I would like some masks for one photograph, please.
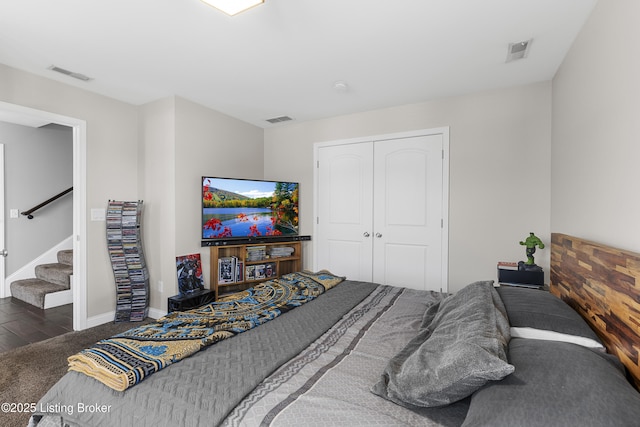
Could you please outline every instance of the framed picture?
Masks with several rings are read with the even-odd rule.
[[[189,254],[191,255],[180,256],[176,257],[176,263],[178,283],[179,291],[181,295],[186,295],[196,291],[204,289],[204,285],[202,271],[200,254]]]

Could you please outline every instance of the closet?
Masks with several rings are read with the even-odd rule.
[[[316,193],[314,253],[316,267],[351,279],[427,290],[446,291],[447,261],[447,232],[448,166],[448,128],[409,133],[316,144]]]

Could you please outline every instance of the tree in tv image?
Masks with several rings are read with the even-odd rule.
[[[219,239],[239,237],[262,237],[294,235],[298,235],[298,183],[266,181],[203,177],[202,187],[203,191],[202,210],[202,239]]]

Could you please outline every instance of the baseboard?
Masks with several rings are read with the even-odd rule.
[[[104,324],[113,322],[115,318],[115,310],[95,316],[89,317],[87,319],[87,328],[98,326]],[[154,308],[150,308],[148,316],[153,319],[157,319],[167,314],[166,312]],[[136,322],[131,322],[132,328],[138,323]]]
[[[102,325],[108,323],[113,322],[115,317],[115,311],[112,311],[95,316],[87,317],[86,328],[90,328]]]
[[[150,308],[149,311],[148,317],[152,318],[153,319],[158,319],[161,317],[165,316],[167,313],[168,312],[158,309],[154,308]]]

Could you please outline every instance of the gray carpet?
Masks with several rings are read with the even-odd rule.
[[[35,343],[9,351],[0,353],[0,403],[37,403],[42,396],[67,372],[67,358],[81,350],[90,346],[100,340],[144,323],[110,323],[82,331],[76,331]],[[30,414],[8,413],[3,410],[0,414],[0,425],[4,427],[27,426]]]

